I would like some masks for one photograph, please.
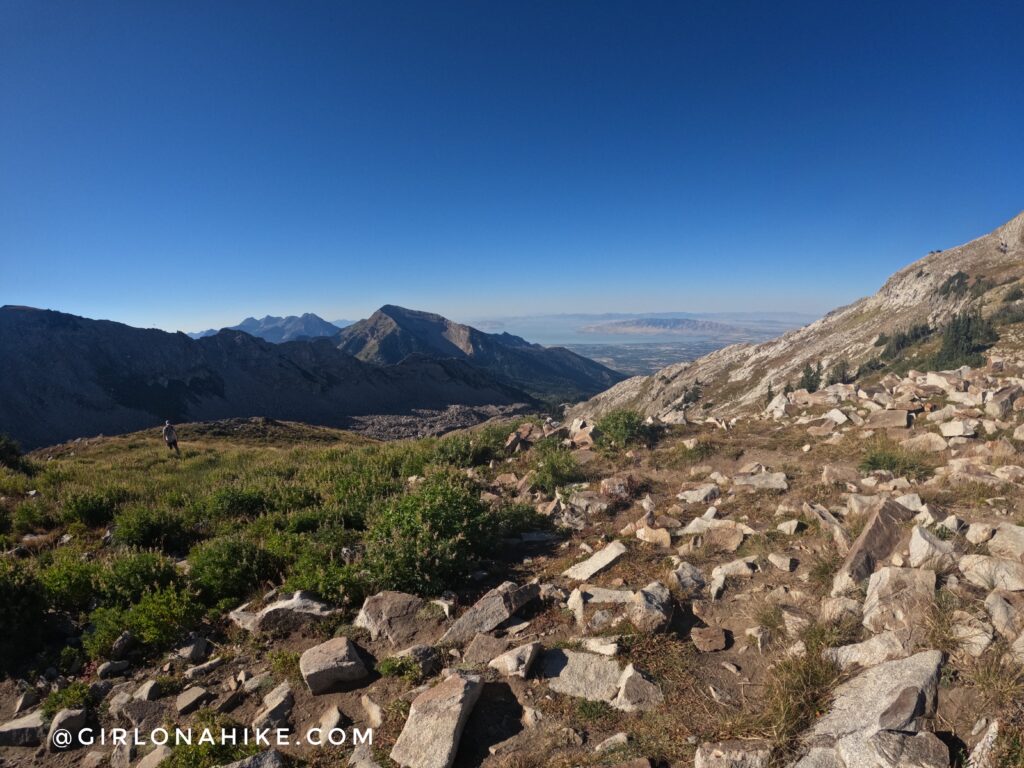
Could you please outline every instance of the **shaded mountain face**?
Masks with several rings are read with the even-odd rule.
[[[622,380],[624,375],[561,347],[545,348],[508,333],[489,334],[434,314],[385,305],[371,316],[342,330],[336,337],[339,349],[363,361],[383,365],[393,365],[414,354],[431,358],[463,360],[513,386],[545,400],[570,401],[593,395]]]
[[[239,331],[225,331],[196,341],[181,333],[174,334],[43,310],[9,306],[0,308],[0,354],[5,370],[0,380],[0,432],[6,432],[29,448],[87,435],[119,433],[153,426],[163,422],[260,416],[340,427],[348,426],[352,417],[382,414],[407,414],[419,409],[443,409],[453,406],[538,404],[527,395],[462,360],[413,357],[387,368],[359,361],[339,350],[333,340],[320,339],[272,344]]]
[[[338,332],[339,325],[327,321],[312,313],[306,313],[300,316],[277,317],[268,315],[260,319],[249,317],[236,326],[231,326],[226,330],[238,330],[272,343],[280,343],[307,338],[316,338],[334,335]],[[188,334],[193,340],[215,335],[218,331],[213,328],[200,332]]]
[[[694,361],[670,366],[652,375],[632,378],[575,407],[571,415],[596,416],[616,408],[629,407],[672,423],[680,420],[695,407],[703,414],[730,416],[762,407],[770,386],[776,394],[799,379],[804,365],[821,365],[826,371],[842,360],[854,368],[878,356],[880,335],[909,330],[920,323],[939,328],[960,312],[977,311],[987,317],[1014,302],[1012,291],[1024,289],[1024,212],[991,233],[956,248],[931,253],[893,275],[876,294],[835,310],[819,320],[764,343],[731,345]],[[695,385],[701,390],[700,402],[692,402]]]

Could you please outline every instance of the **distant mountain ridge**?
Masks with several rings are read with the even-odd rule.
[[[0,378],[0,430],[31,448],[81,436],[127,432],[157,425],[165,419],[187,421],[259,416],[347,428],[358,418],[444,410],[455,407],[541,407],[541,400],[579,400],[623,379],[623,375],[564,349],[548,349],[507,334],[490,335],[431,314],[387,305],[352,331],[335,329],[334,335],[273,343],[241,330],[226,330],[201,338],[26,307],[0,306],[0,358],[5,362],[5,375]]]
[[[462,360],[412,357],[394,366],[379,366],[362,362],[342,352],[327,338],[273,344],[239,331],[226,331],[194,341],[185,334],[135,328],[111,321],[93,320],[53,311],[7,306],[0,308],[0,359],[5,360],[5,375],[0,378],[0,429],[30,448],[83,436],[120,433],[156,426],[164,420],[190,421],[259,416],[347,428],[352,417],[381,414],[407,414],[419,409],[445,409],[452,405],[485,406],[538,405],[531,397]]]
[[[306,313],[300,316],[290,316],[280,317],[267,315],[260,319],[252,317],[247,318],[237,325],[219,330],[235,330],[244,332],[272,343],[281,343],[306,338],[316,338],[335,335],[340,327],[348,323],[344,321],[329,322],[312,313]],[[186,334],[194,339],[204,338],[218,333],[218,329],[206,329],[208,330]]]
[[[731,417],[763,407],[769,391],[777,394],[798,381],[805,366],[820,366],[826,371],[841,362],[852,370],[879,357],[879,338],[923,324],[938,329],[959,313],[977,313],[985,317],[997,317],[1002,308],[1022,306],[1013,292],[1024,291],[1024,212],[987,234],[948,250],[934,251],[894,273],[876,293],[834,310],[817,321],[767,342],[733,344],[693,361],[671,365],[651,375],[634,377],[573,408],[570,415],[595,417],[617,408],[633,408],[648,416],[671,422],[709,415]],[[701,397],[692,397],[699,389]]]
[[[653,335],[662,334],[685,335],[698,335],[725,334],[739,332],[739,327],[714,321],[689,318],[638,318],[598,323],[584,326],[579,329],[581,333],[636,335]]]
[[[368,318],[341,330],[336,337],[339,349],[363,361],[383,365],[396,364],[411,355],[461,359],[536,397],[559,400],[575,400],[597,393],[624,379],[624,375],[561,347],[544,347],[507,333],[489,334],[467,325],[454,322],[436,314],[385,305]]]

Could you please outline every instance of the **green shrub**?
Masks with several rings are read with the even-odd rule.
[[[881,334],[875,345],[885,345],[880,357],[885,360],[890,360],[897,357],[906,349],[930,337],[934,330],[927,323],[913,325],[906,329],[894,332],[891,337]],[[885,338],[884,344],[878,344]]]
[[[816,392],[820,387],[823,373],[822,366],[820,362],[814,367],[808,361],[805,365],[802,371],[801,377],[797,385],[797,389],[803,389],[810,393]]]
[[[502,504],[491,511],[493,519],[493,530],[499,538],[513,537],[527,531],[547,530],[553,527],[550,519],[539,514],[534,507],[528,504],[511,503],[509,504]]]
[[[649,444],[651,436],[650,430],[644,422],[643,416],[639,412],[629,409],[616,409],[608,413],[596,423],[596,429],[599,435],[599,443],[608,448],[624,449],[632,446]]]
[[[222,733],[232,734],[234,738],[215,738],[201,743],[197,737],[192,744],[179,744],[174,747],[170,756],[161,763],[161,768],[214,768],[232,763],[254,755],[262,750],[253,738],[246,743],[243,727],[224,715],[216,714],[209,710],[201,710],[197,713],[193,727],[198,732],[205,728],[218,735]]]
[[[11,516],[11,526],[16,534],[23,534],[50,529],[56,524],[49,510],[39,501],[34,499],[27,499],[16,505]]]
[[[1003,302],[1010,303],[1024,299],[1024,289],[1020,285],[1016,285],[1004,295]]]
[[[83,681],[71,682],[65,689],[53,691],[43,700],[42,710],[47,719],[51,718],[63,709],[88,709],[91,705],[90,689],[88,684]]]
[[[181,584],[183,578],[172,560],[155,552],[137,551],[118,554],[106,563],[104,568],[96,574],[95,584],[101,600],[108,605],[129,606],[139,601],[145,593]]]
[[[851,383],[854,377],[850,369],[849,364],[845,359],[839,359],[832,367],[829,371],[827,379],[827,385],[842,384],[847,384]]]
[[[1016,305],[1012,306],[1005,306],[1001,307],[990,316],[990,320],[993,324],[1006,325],[1018,324],[1024,321],[1024,305]]]
[[[959,298],[964,296],[968,292],[969,275],[962,271],[958,271],[945,280],[942,285],[938,288],[938,295],[945,297],[954,297]]]
[[[286,588],[290,590],[302,590],[311,592],[326,602],[338,605],[359,605],[364,599],[368,590],[361,570],[354,565],[332,557],[325,557],[320,550],[310,550],[300,554],[291,567],[285,582]]]
[[[279,681],[289,681],[301,683],[303,679],[300,668],[300,655],[297,651],[275,650],[268,653],[267,657],[270,669]]]
[[[115,607],[102,607],[94,610],[90,616],[91,629],[83,636],[83,646],[91,658],[108,657],[113,643],[125,629],[130,631],[145,652],[150,653],[166,650],[197,624],[202,614],[202,607],[193,594],[182,588],[172,586],[144,594],[137,603],[129,608]]]
[[[420,667],[412,657],[408,656],[399,657],[396,656],[383,659],[377,664],[377,670],[379,674],[385,677],[395,677],[402,678],[414,684],[418,683],[422,676]]]
[[[217,490],[207,498],[206,508],[210,516],[216,520],[226,518],[236,518],[240,517],[251,518],[270,510],[272,506],[266,494],[259,490],[228,487]]]
[[[115,542],[127,546],[147,549],[156,548],[169,552],[183,552],[187,550],[192,538],[187,526],[181,515],[166,509],[135,506],[120,511],[116,516],[113,537]]]
[[[545,440],[537,443],[532,452],[534,456],[534,475],[533,482],[534,486],[551,495],[559,488],[572,483],[579,482],[585,479],[583,472],[572,453],[558,445],[557,441]]]
[[[998,340],[998,334],[992,324],[978,313],[972,312],[955,315],[943,329],[941,345],[932,362],[934,367],[941,370],[952,369],[965,365],[976,366],[984,364],[984,357],[982,353]]]
[[[206,602],[212,604],[227,599],[242,599],[254,591],[264,582],[280,574],[280,562],[257,543],[235,536],[212,539],[191,549],[188,560],[190,564],[190,578]]]
[[[94,600],[94,584],[101,567],[98,563],[90,559],[81,551],[74,547],[64,547],[53,552],[49,563],[39,572],[39,579],[46,592],[49,605],[53,608],[75,614],[90,610]]]
[[[0,670],[9,669],[33,650],[41,632],[46,598],[45,590],[29,567],[21,562],[6,559],[0,559],[0,629]]]
[[[419,488],[399,498],[393,499],[374,515],[367,536],[366,563],[372,582],[379,587],[421,594],[437,594],[446,589],[458,586],[471,570],[494,537],[487,508],[480,499],[478,490],[466,477],[445,471],[428,477]]]
[[[122,489],[106,489],[99,491],[88,491],[67,495],[62,504],[64,522],[79,522],[88,527],[92,528],[104,525],[111,521],[119,504],[127,497]]]
[[[0,466],[6,467],[16,472],[24,472],[28,471],[29,466],[24,458],[19,444],[7,435],[0,432]]]
[[[867,473],[879,470],[883,470],[891,472],[896,476],[916,479],[920,480],[930,476],[935,468],[924,455],[903,448],[887,440],[880,439],[872,442],[868,447],[859,465],[861,471]]]

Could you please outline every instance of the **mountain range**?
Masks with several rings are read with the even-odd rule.
[[[714,321],[689,318],[654,317],[621,320],[591,324],[580,328],[581,333],[616,335],[659,335],[663,334],[678,335],[722,335],[738,333],[741,329],[739,327]]]
[[[202,338],[26,307],[0,307],[0,356],[7,370],[0,381],[0,429],[30,448],[82,436],[138,430],[163,422],[258,416],[345,427],[356,417],[408,414],[420,410],[440,411],[455,406],[542,407],[541,400],[577,399],[594,394],[624,378],[621,374],[565,350],[549,350],[516,337],[486,334],[433,315],[386,306],[352,331],[274,344],[242,331],[226,329]],[[447,336],[457,340],[448,346],[439,341]]]
[[[237,325],[231,326],[226,330],[239,330],[272,343],[280,343],[307,338],[315,338],[335,335],[339,328],[349,325],[352,321],[341,320],[329,322],[312,313],[306,313],[300,316],[290,316],[280,317],[267,315],[260,319],[252,317],[247,318]],[[186,334],[194,339],[203,338],[217,334],[219,329],[209,329],[202,331]]]
[[[1024,212],[990,233],[960,246],[930,253],[892,275],[877,293],[835,310],[809,325],[790,331],[768,342],[733,344],[693,361],[669,366],[652,375],[634,377],[573,408],[572,415],[596,416],[622,406],[665,421],[676,422],[700,415],[728,417],[762,406],[769,392],[778,393],[797,382],[806,366],[827,371],[841,364],[852,370],[876,362],[884,349],[884,343],[894,335],[912,334],[914,328],[938,329],[961,313],[975,313],[987,318],[1016,321],[1015,311],[1024,316],[1024,308],[1017,305],[1024,297]]]
[[[342,329],[337,338],[341,350],[363,361],[380,365],[393,365],[412,355],[461,359],[538,398],[562,400],[579,400],[588,390],[601,391],[626,377],[606,367],[561,347],[544,347],[508,333],[489,334],[434,314],[386,305],[367,318]]]

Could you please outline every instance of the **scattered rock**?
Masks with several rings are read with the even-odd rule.
[[[512,582],[505,582],[484,595],[452,625],[442,637],[439,643],[464,643],[478,633],[490,631],[509,618],[520,608],[534,599],[539,595],[539,587],[535,584],[528,584],[521,587]]]
[[[592,577],[599,572],[609,567],[627,551],[625,545],[615,540],[594,554],[590,558],[567,569],[562,575],[577,581],[585,581]]]
[[[369,673],[354,643],[344,637],[335,637],[302,653],[299,662],[300,671],[311,693],[318,695],[326,693],[339,685],[364,679]]]
[[[414,638],[419,628],[417,616],[424,602],[414,595],[392,591],[384,591],[366,598],[353,624],[370,632],[371,640],[376,641],[380,638],[387,640],[394,648]]]
[[[467,675],[452,675],[441,683],[421,693],[412,703],[407,720],[390,754],[391,759],[404,768],[449,768],[454,761],[463,729],[483,688],[479,677]]]

